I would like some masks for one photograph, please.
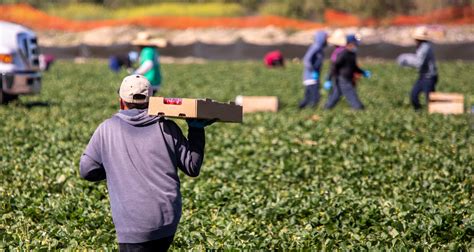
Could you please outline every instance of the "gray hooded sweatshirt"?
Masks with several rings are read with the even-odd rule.
[[[326,46],[327,33],[323,31],[317,31],[314,36],[314,42],[308,49],[305,54],[303,58],[304,67],[303,78],[303,85],[310,85],[314,84],[319,83],[319,76],[316,81],[313,76],[313,72],[318,72],[319,75],[323,64],[324,58],[324,51],[323,51]]]
[[[416,56],[407,58],[402,64],[408,66],[413,67],[418,69],[421,78],[430,78],[434,77],[438,75],[435,57],[434,55],[432,43],[428,41],[423,41],[418,47],[416,52]]]
[[[188,128],[188,140],[184,137],[179,127],[172,121],[159,117],[148,116],[146,110],[139,110],[133,109],[121,111],[105,121],[96,129],[80,161],[80,176],[88,180],[95,181],[106,179],[110,200],[112,215],[119,243],[139,243],[167,237],[175,234],[181,215],[181,204],[180,182],[177,171],[177,166],[186,174],[193,177],[198,176],[204,155],[205,138],[204,129]]]

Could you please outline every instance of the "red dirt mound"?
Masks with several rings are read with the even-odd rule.
[[[391,18],[387,18],[379,20],[368,18],[370,19],[363,19],[351,14],[333,10],[326,10],[324,16],[327,25],[334,26],[373,26],[379,24],[399,26],[403,26],[425,24],[474,24],[474,6],[466,6],[464,7],[449,7],[431,12],[423,15],[415,16],[399,15]]]
[[[10,4],[6,5],[0,5],[0,20],[8,21],[22,24],[34,29],[45,30],[82,31],[102,27],[128,25],[135,25],[147,27],[156,27],[172,29],[201,28],[212,28],[216,27],[233,28],[253,28],[271,26],[290,29],[314,29],[326,26],[357,26],[382,24],[387,25],[415,25],[425,23],[462,24],[474,24],[474,7],[470,6],[462,7],[451,7],[439,10],[420,16],[397,16],[393,18],[381,20],[367,19],[362,19],[356,16],[333,10],[326,10],[324,15],[326,23],[318,23],[274,16],[237,17],[233,18],[209,18],[187,17],[147,17],[130,19],[114,20],[82,21],[70,20],[49,15],[26,4]]]
[[[175,17],[148,17],[118,20],[80,21],[69,20],[62,18],[51,16],[28,5],[24,4],[18,4],[16,5],[0,5],[0,20],[8,21],[22,24],[34,29],[47,30],[55,30],[78,31],[87,30],[101,27],[125,25],[135,25],[147,27],[156,27],[173,29],[202,28],[220,27],[237,28],[259,27],[274,26],[292,29],[303,29],[322,28],[322,24],[306,21],[292,19],[274,16],[252,17],[222,18]]]

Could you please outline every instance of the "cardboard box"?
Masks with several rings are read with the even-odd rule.
[[[278,97],[274,96],[237,96],[235,100],[236,104],[241,105],[243,108],[243,113],[262,112],[277,112],[278,110],[279,104]]]
[[[242,106],[237,105],[233,102],[229,103],[221,103],[208,99],[177,98],[150,97],[148,112],[149,115],[158,115],[173,118],[188,119],[186,118],[207,119],[216,119],[220,122],[242,123],[243,119]]]
[[[429,94],[429,100],[428,109],[429,113],[456,114],[460,114],[464,113],[464,97],[462,94],[454,93],[447,93],[433,92]]]

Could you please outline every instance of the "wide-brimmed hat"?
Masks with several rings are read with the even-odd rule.
[[[339,29],[338,29],[331,33],[331,34],[327,40],[328,43],[337,46],[345,46],[346,44],[346,36],[343,30]]]
[[[137,35],[136,40],[135,38],[132,42],[131,41],[132,45],[141,46],[149,46],[164,47],[167,45],[167,41],[165,39],[161,38],[154,38],[147,32],[139,32]]]
[[[412,37],[417,40],[431,40],[428,28],[424,26],[420,26],[415,29],[412,34]]]

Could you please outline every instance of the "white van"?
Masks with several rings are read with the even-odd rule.
[[[20,25],[8,22],[0,21],[0,85],[0,104],[4,104],[11,100],[15,99],[18,95],[29,94],[36,94],[40,92],[41,86],[41,78],[39,56],[39,48],[36,35],[32,30]]]

